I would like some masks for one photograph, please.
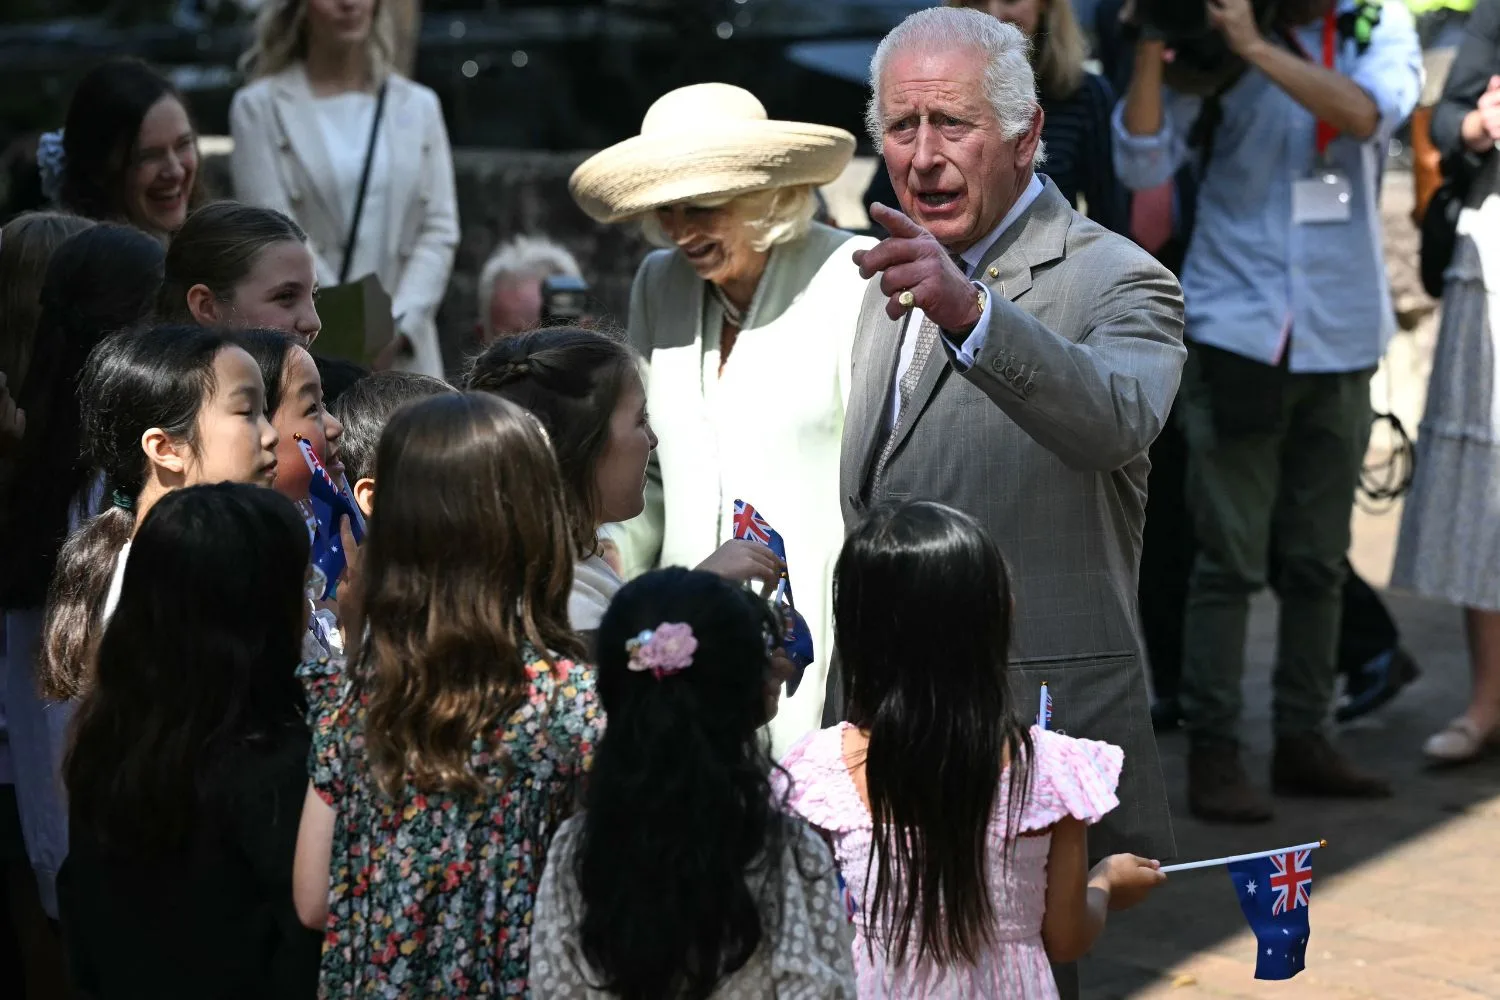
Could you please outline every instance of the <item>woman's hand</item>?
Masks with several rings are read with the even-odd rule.
[[[762,583],[762,597],[767,596],[773,591],[785,569],[785,563],[766,546],[750,541],[737,539],[728,541],[700,564],[696,569],[714,573],[732,582],[745,582],[758,581]]]
[[[1466,115],[1461,126],[1461,136],[1466,146],[1475,153],[1484,153],[1495,147],[1500,140],[1500,75],[1491,76],[1486,92],[1479,98],[1475,109]]]
[[[1160,862],[1128,854],[1116,854],[1107,857],[1096,864],[1089,875],[1089,888],[1101,888],[1109,893],[1109,910],[1124,910],[1137,905],[1155,888],[1166,881],[1167,876],[1160,871]]]

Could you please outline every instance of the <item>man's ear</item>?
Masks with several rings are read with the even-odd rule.
[[[1044,112],[1039,103],[1035,105],[1033,118],[1029,129],[1016,138],[1016,155],[1017,167],[1022,169],[1034,167],[1036,154],[1041,147],[1041,135],[1044,119]]]
[[[140,443],[149,463],[153,468],[177,477],[183,476],[186,471],[186,454],[188,450],[185,444],[174,439],[161,428],[149,428],[142,436]]]
[[[362,477],[353,484],[352,490],[353,496],[363,515],[367,518],[372,517],[375,491],[375,480],[370,477]]]
[[[200,283],[190,287],[186,294],[187,307],[196,322],[206,326],[217,325],[225,320],[227,311],[212,291],[205,285]]]

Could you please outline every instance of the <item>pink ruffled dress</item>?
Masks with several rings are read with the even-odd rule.
[[[943,970],[908,959],[903,967],[892,967],[877,944],[872,959],[863,901],[876,875],[869,867],[872,849],[872,821],[842,758],[844,724],[810,734],[789,751],[782,762],[791,779],[789,806],[830,838],[842,876],[856,905],[854,959],[859,998],[895,998],[1053,1000],[1059,996],[1040,936],[1044,911],[1050,834],[1017,836],[1047,829],[1068,815],[1091,825],[1119,804],[1115,793],[1124,758],[1120,747],[1031,728],[1035,752],[1027,801],[1020,807],[1016,829],[1010,829],[1008,768],[1002,775],[989,831],[992,854],[987,876],[997,921],[994,946],[973,966]],[[1002,858],[1010,840],[1016,845],[1007,864]]]

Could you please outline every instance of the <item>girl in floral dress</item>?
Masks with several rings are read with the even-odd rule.
[[[557,465],[537,422],[514,404],[482,394],[445,394],[411,404],[394,414],[379,441],[375,508],[355,579],[345,579],[360,610],[344,621],[348,637],[362,636],[345,661],[332,661],[343,680],[315,686],[314,766],[297,845],[293,895],[302,922],[326,931],[319,994],[325,997],[527,997],[533,898],[551,837],[575,807],[601,726],[592,668],[583,663],[566,615],[574,559]]]
[[[848,686],[849,722],[808,735],[782,760],[791,781],[790,807],[829,837],[856,912],[854,957],[860,997],[995,998],[1049,1000],[1059,996],[1049,963],[1073,962],[1089,949],[1103,927],[1107,910],[1128,908],[1164,879],[1156,862],[1129,855],[1110,856],[1088,871],[1085,827],[1114,808],[1123,752],[1117,747],[1020,724],[1005,676],[1012,600],[1001,555],[976,520],[942,504],[918,502],[872,516],[847,539],[836,569],[834,603],[837,641]]]

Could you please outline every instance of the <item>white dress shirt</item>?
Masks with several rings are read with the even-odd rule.
[[[970,277],[993,245],[1042,193],[1045,185],[1034,173],[1031,181],[995,229],[959,256],[966,266],[965,276]],[[895,376],[891,384],[888,431],[895,429],[900,413],[900,382],[914,355],[918,332],[925,317],[921,309],[913,307],[903,332]],[[981,282],[974,285],[984,295],[984,305],[980,319],[961,345],[950,343],[956,355],[954,365],[960,371],[967,370],[974,362],[974,358],[986,343],[992,311],[989,290]]]

